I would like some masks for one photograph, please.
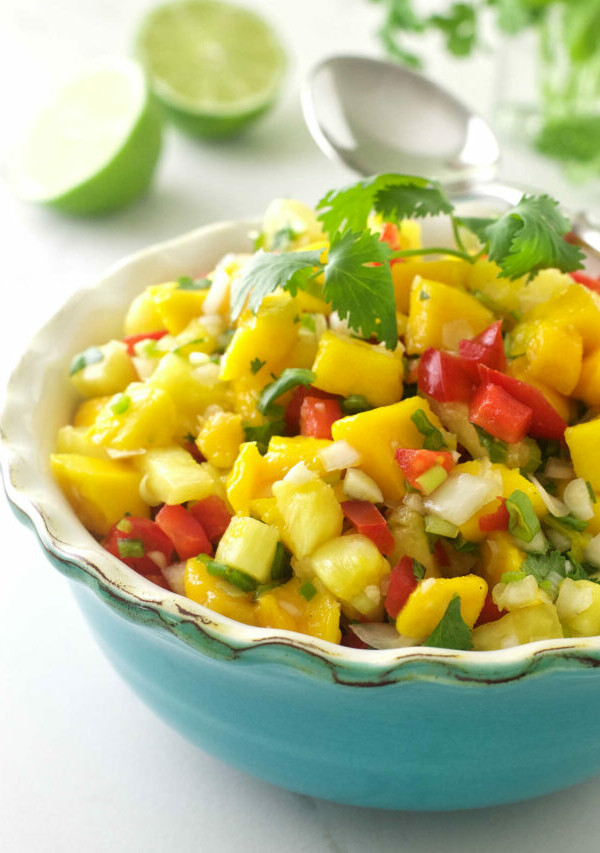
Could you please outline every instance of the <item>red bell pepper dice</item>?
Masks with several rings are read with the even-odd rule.
[[[284,416],[288,434],[293,435],[299,434],[300,428],[300,415],[302,404],[307,396],[322,399],[331,399],[338,400],[336,396],[312,386],[307,387],[300,385],[295,388],[291,399],[286,408]]]
[[[450,567],[451,563],[446,549],[440,539],[437,539],[433,547],[433,553],[436,561],[439,567],[444,568]]]
[[[464,369],[475,383],[479,383],[478,364],[482,363],[496,370],[504,371],[506,367],[506,359],[501,329],[503,321],[496,321],[471,340],[462,340],[459,344],[459,355],[462,360]]]
[[[451,453],[447,451],[442,451],[403,449],[398,449],[395,454],[395,458],[405,477],[409,484],[414,488],[420,489],[419,477],[435,466],[441,466],[449,473],[453,468],[455,463]]]
[[[213,495],[194,503],[188,507],[188,511],[202,526],[209,540],[213,543],[218,542],[229,525],[232,516],[223,500],[215,495]]]
[[[380,234],[380,241],[388,244],[392,250],[399,250],[399,229],[394,223],[385,223]]]
[[[106,550],[123,561],[128,566],[163,588],[169,588],[161,572],[161,564],[165,567],[171,563],[174,555],[174,547],[172,541],[155,522],[148,519],[131,516],[127,516],[117,524],[113,525],[103,543]]]
[[[501,531],[505,531],[509,529],[509,524],[510,516],[508,510],[505,505],[505,499],[500,497],[501,504],[495,512],[479,517],[479,527],[482,532]]]
[[[473,383],[464,368],[461,359],[451,354],[432,348],[428,348],[421,357],[417,372],[418,389],[440,402],[457,401],[469,402],[473,389]]]
[[[496,438],[511,443],[515,443],[523,439],[526,435],[532,419],[532,409],[520,402],[498,385],[485,382],[477,389],[471,401],[469,409],[469,421],[481,427]]]
[[[501,387],[522,404],[529,407],[532,411],[531,423],[528,429],[528,434],[536,438],[564,439],[564,434],[567,424],[547,400],[538,388],[483,365],[479,365],[479,372],[482,383],[492,383]]]
[[[400,561],[392,570],[389,580],[389,584],[385,599],[385,610],[391,618],[395,619],[403,608],[411,593],[417,588],[418,582],[413,573],[413,559],[405,555]]]
[[[137,334],[125,336],[122,340],[127,346],[128,355],[134,356],[135,352],[134,348],[136,343],[145,339],[159,340],[167,334],[167,329],[157,331]]]
[[[354,632],[351,626],[342,634],[341,645],[347,647],[367,650],[373,648],[360,639]]]
[[[213,551],[212,546],[201,523],[181,505],[163,505],[156,517],[156,522],[173,543],[180,560],[186,560],[202,553],[212,555]]]
[[[480,625],[495,621],[501,618],[505,613],[499,609],[493,600],[490,592],[488,591],[481,611],[474,627],[478,627]]]
[[[574,281],[583,285],[587,288],[597,293],[600,293],[600,277],[594,277],[582,271],[571,272],[570,275]]]
[[[340,503],[344,514],[361,534],[371,539],[383,554],[389,554],[395,548],[395,542],[384,517],[374,505],[368,501],[350,500]]]
[[[300,435],[332,440],[332,424],[343,416],[339,402],[335,399],[322,399],[312,396],[306,396],[302,403],[300,411]]]

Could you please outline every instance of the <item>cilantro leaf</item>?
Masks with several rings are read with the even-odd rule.
[[[256,357],[250,361],[250,370],[253,375],[256,375],[266,363],[266,361]]]
[[[428,638],[423,641],[422,646],[462,650],[470,650],[473,646],[471,632],[469,628],[462,618],[460,597],[456,594],[450,602],[441,620]]]
[[[333,190],[326,194],[317,205],[317,209],[322,211],[319,218],[327,232],[332,236],[340,230],[361,231],[366,228],[369,215],[373,209],[387,219],[421,218],[442,213],[451,213],[453,209],[452,205],[437,182],[416,176],[393,174],[382,174],[361,181],[337,191]]]
[[[445,36],[447,51],[456,56],[463,57],[471,54],[477,42],[477,11],[470,3],[458,2],[453,4],[447,14],[434,14],[428,20],[428,24],[436,28]]]
[[[489,245],[488,252],[490,260],[495,261],[501,268],[500,276],[513,279],[550,267],[569,272],[582,267],[583,252],[577,247],[566,242],[563,237],[571,228],[569,222],[558,209],[558,203],[547,195],[535,196],[524,195],[519,203],[496,220],[474,219],[462,219],[462,223],[476,234],[483,243]]]
[[[367,231],[361,232],[347,231],[333,235],[325,272],[324,297],[337,312],[341,319],[347,319],[350,327],[367,338],[373,335],[389,349],[396,349],[398,337],[393,283],[389,265],[391,250],[387,244],[379,240],[378,236]]]
[[[231,317],[234,321],[240,314],[247,300],[250,309],[256,312],[265,297],[280,287],[287,289],[294,295],[306,280],[313,274],[314,270],[321,268],[320,259],[321,251],[317,250],[287,253],[288,254],[272,254],[259,250],[245,267],[241,276],[233,285],[231,301]]]

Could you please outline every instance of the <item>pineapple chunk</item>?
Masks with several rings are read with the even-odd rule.
[[[56,446],[56,452],[60,454],[74,454],[105,459],[109,458],[106,448],[100,446],[92,441],[89,436],[89,431],[87,426],[82,426],[76,427],[69,425],[65,425],[58,430]]]
[[[349,534],[331,539],[318,547],[303,563],[305,572],[308,567],[341,602],[357,610],[364,615],[370,615],[381,603],[380,581],[390,572],[390,565],[371,540],[361,534]]]
[[[592,636],[600,634],[600,585],[586,580],[575,581],[567,577],[561,584],[556,604],[558,615],[566,636],[572,637],[587,636]]]
[[[135,298],[129,307],[124,322],[124,330],[126,335],[133,335],[160,331],[165,328],[162,318],[152,297],[149,287]]]
[[[86,528],[96,535],[103,536],[127,513],[140,517],[149,517],[149,508],[139,495],[140,475],[128,462],[97,458],[68,453],[66,454],[53,454],[50,459],[52,471],[74,511]]]
[[[314,211],[298,200],[292,199],[273,199],[269,205],[263,217],[262,230],[262,243],[267,250],[278,249],[292,249],[305,248],[311,243],[324,240],[322,227]],[[280,246],[278,242],[282,236],[289,238],[289,245]]]
[[[263,627],[297,631],[339,644],[342,636],[339,627],[340,613],[340,604],[324,587],[318,579],[313,580],[314,594],[308,601],[299,591],[303,584],[299,578],[293,578],[280,586],[259,596],[256,605],[256,616],[258,624]]]
[[[184,588],[186,597],[201,604],[222,615],[240,622],[251,625],[256,625],[255,606],[249,595],[223,580],[208,573],[205,562],[195,557],[187,560],[184,576]]]
[[[203,361],[199,364],[192,364],[185,358],[175,353],[169,353],[159,363],[156,369],[148,381],[148,386],[168,393],[174,403],[182,432],[189,430],[195,434],[197,416],[203,412],[208,406],[214,404],[228,409],[230,396],[227,385],[219,381],[219,367],[207,357],[199,356]]]
[[[397,618],[396,627],[400,634],[420,640],[426,639],[433,631],[442,619],[450,602],[456,594],[461,599],[461,616],[470,629],[474,625],[482,609],[487,592],[487,583],[481,577],[471,574],[454,578],[432,578],[422,581],[411,594]]]
[[[436,577],[440,575],[434,558],[430,550],[429,543],[425,530],[423,516],[403,504],[392,510],[388,517],[388,524],[394,539],[395,545],[394,551],[390,556],[390,562],[394,565],[401,560],[403,556],[408,556],[416,560],[426,568],[426,577]]]
[[[131,382],[138,378],[131,358],[128,353],[126,345],[120,341],[113,340],[100,347],[92,348],[98,355],[98,360],[92,362],[71,374],[71,380],[79,393],[86,397],[95,397],[115,394],[123,390]]]
[[[556,607],[552,604],[538,604],[511,611],[499,619],[474,628],[472,635],[474,649],[480,651],[487,651],[513,647],[525,643],[549,639],[563,638],[563,632],[558,617]]]
[[[494,315],[475,298],[468,293],[442,283],[417,277],[413,282],[411,291],[409,315],[406,339],[406,349],[409,354],[423,353],[428,347],[444,348],[444,326],[455,321],[463,321],[473,337],[495,321]]]
[[[355,394],[363,395],[375,406],[384,406],[399,401],[402,395],[404,370],[402,358],[403,350],[401,345],[393,352],[349,336],[327,331],[322,336],[319,342],[316,358],[312,369],[316,375],[315,386],[325,391],[344,396]]]
[[[277,508],[284,521],[283,534],[283,541],[297,557],[301,558],[307,555],[324,542],[341,534],[343,525],[343,513],[331,486],[316,477],[306,482],[298,484],[284,480],[274,483],[272,490],[277,502]]]
[[[201,500],[213,494],[222,495],[222,489],[216,469],[208,463],[197,463],[188,451],[177,445],[172,445],[167,447],[151,449],[135,459],[135,463],[143,478],[141,484],[141,493],[150,505],[155,506],[162,503],[171,504],[180,504],[190,500]]]
[[[99,414],[89,430],[89,436],[96,444],[116,450],[127,451],[168,444],[174,436],[176,424],[176,410],[170,395],[163,390],[146,383],[131,383],[120,398],[112,398]],[[127,407],[122,409],[121,402]]]
[[[271,569],[279,536],[276,528],[250,517],[235,516],[231,520],[217,547],[215,560],[246,573],[253,577],[260,583],[268,583],[271,579]]]

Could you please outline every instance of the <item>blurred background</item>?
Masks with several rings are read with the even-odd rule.
[[[326,190],[353,180],[350,170],[328,161],[313,143],[302,118],[298,92],[304,75],[320,59],[338,52],[384,57],[390,51],[411,64],[421,61],[425,70],[488,119],[499,133],[502,149],[501,178],[542,188],[573,207],[600,212],[598,97],[600,74],[600,3],[596,0],[492,0],[478,5],[475,19],[471,4],[412,0],[242,0],[274,28],[287,55],[287,70],[280,94],[272,109],[238,136],[222,140],[202,141],[166,124],[163,150],[150,190],[127,207],[99,218],[72,217],[19,201],[7,181],[8,161],[37,109],[93,57],[131,55],[136,32],[152,5],[146,0],[4,0],[0,6],[0,60],[3,84],[3,132],[0,140],[3,308],[0,312],[0,390],[30,337],[73,291],[96,280],[107,267],[133,251],[212,221],[260,214],[274,196],[293,196],[313,204]],[[596,806],[600,781],[529,804],[455,815],[409,815],[368,812],[316,802],[261,784],[193,749],[151,715],[108,666],[84,626],[63,580],[45,561],[33,537],[17,524],[2,502],[0,528],[5,534],[0,621],[0,850],[7,851],[166,851],[182,849],[353,853],[360,850],[478,851],[596,850],[600,819]]]

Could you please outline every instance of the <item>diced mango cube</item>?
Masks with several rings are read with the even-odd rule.
[[[341,534],[343,525],[343,512],[331,486],[316,477],[305,483],[298,484],[284,480],[275,483],[272,490],[277,502],[277,508],[283,519],[283,541],[296,557],[300,558],[307,555],[324,542]]]
[[[397,309],[403,313],[407,313],[409,309],[411,287],[415,277],[419,276],[426,279],[444,283],[453,287],[465,287],[469,276],[471,266],[468,262],[452,258],[446,258],[439,260],[417,260],[409,258],[402,262],[393,264],[391,270]]]
[[[573,391],[573,396],[583,401],[589,406],[600,406],[600,349],[596,349],[583,358],[580,375],[576,386]]]
[[[86,528],[96,535],[104,536],[126,513],[140,517],[149,517],[149,507],[141,498],[139,493],[140,475],[129,462],[96,458],[74,454],[53,454],[50,459],[52,471],[73,509]]]
[[[581,335],[572,327],[557,325],[549,321],[541,321],[528,342],[527,349],[527,357],[532,376],[548,384],[561,394],[570,395],[577,384],[581,370],[582,362],[583,345]]]
[[[73,426],[77,428],[85,426],[88,427],[92,425],[96,419],[100,411],[104,408],[111,398],[109,394],[108,396],[94,397],[83,401],[78,407],[73,418]]]
[[[238,454],[240,445],[244,442],[244,433],[240,415],[224,411],[216,413],[205,420],[196,441],[197,446],[208,462],[219,468],[231,468]]]
[[[151,299],[161,320],[161,328],[166,328],[170,334],[176,335],[183,331],[193,318],[200,316],[209,289],[189,289],[181,286],[179,282],[173,281],[149,287],[148,291]]]
[[[185,596],[224,616],[249,625],[256,625],[255,605],[250,596],[218,577],[209,574],[204,561],[196,558],[192,558],[187,561],[184,577]]]
[[[510,362],[507,367],[507,373],[517,379],[538,388],[547,400],[564,420],[568,422],[572,420],[576,411],[576,406],[574,402],[567,397],[561,394],[554,388],[544,381],[533,375],[528,360],[524,357],[519,357]]]
[[[112,398],[100,412],[94,423],[89,429],[90,438],[98,444],[112,449],[126,451],[168,444],[173,439],[176,423],[176,413],[173,401],[168,393],[147,383],[131,383],[122,396],[125,408],[121,408],[119,398]]]
[[[422,581],[411,594],[396,619],[396,628],[400,634],[420,640],[427,638],[441,621],[451,600],[458,594],[461,601],[461,616],[470,629],[475,623],[483,606],[488,589],[486,581],[475,575],[471,574],[454,578],[432,578]]]
[[[402,356],[404,351],[400,345],[394,352],[345,335],[329,331],[323,334],[319,342],[316,358],[312,369],[316,375],[315,386],[325,391],[344,396],[355,394],[363,395],[375,406],[384,406],[400,400],[402,395],[403,365]]]
[[[600,297],[581,284],[575,283],[534,308],[525,316],[524,321],[530,323],[540,320],[549,320],[560,325],[569,326],[575,329],[581,336],[585,355],[597,348],[600,337]]]
[[[474,649],[480,651],[487,651],[513,647],[525,643],[549,639],[557,639],[563,637],[563,633],[554,604],[538,604],[511,611],[499,619],[474,628],[472,635]]]
[[[323,467],[318,455],[320,451],[330,446],[333,441],[326,439],[319,439],[308,436],[287,437],[283,436],[272,436],[269,442],[268,451],[264,458],[272,475],[273,480],[282,479],[288,471],[298,463],[302,462],[310,469],[319,474],[323,473]]]
[[[269,295],[263,301],[256,315],[247,311],[242,317],[233,337],[222,358],[220,378],[223,382],[251,374],[252,364],[263,363],[256,374],[257,378],[262,378],[264,383],[270,381],[270,374],[280,372],[280,364],[295,345],[298,335],[298,305],[290,295],[282,292]]]
[[[428,347],[444,348],[444,327],[448,324],[459,321],[471,330],[471,336],[475,336],[495,320],[494,314],[469,293],[443,283],[417,277],[412,283],[406,341],[406,349],[409,354],[423,353]]]
[[[257,498],[270,497],[270,487],[273,480],[268,464],[258,450],[256,442],[247,442],[240,445],[240,450],[227,481],[226,488],[228,501],[235,512],[245,516],[250,513],[251,502]]]
[[[500,582],[502,575],[506,572],[518,572],[525,558],[526,554],[514,544],[509,534],[499,531],[487,533],[485,540],[482,544],[481,557],[481,572],[491,588]]]
[[[426,400],[418,397],[411,397],[389,406],[377,408],[338,420],[332,425],[332,436],[335,441],[345,440],[357,450],[361,457],[361,467],[380,487],[386,500],[399,500],[405,493],[405,484],[404,477],[395,459],[395,451],[399,448],[419,449],[423,447],[424,436],[420,433],[410,417],[418,410],[422,410],[428,419],[436,428],[443,430],[440,421],[430,408]]]
[[[303,585],[303,581],[295,577],[280,586],[259,596],[256,603],[256,616],[258,624],[263,627],[297,631],[335,643],[339,643],[341,639],[339,624],[340,616],[340,604],[324,587],[317,578],[312,581],[315,591],[309,601],[298,591]]]
[[[568,446],[575,471],[577,476],[589,481],[595,491],[600,491],[600,418],[595,418],[594,420],[568,427],[565,432],[565,440]]]

